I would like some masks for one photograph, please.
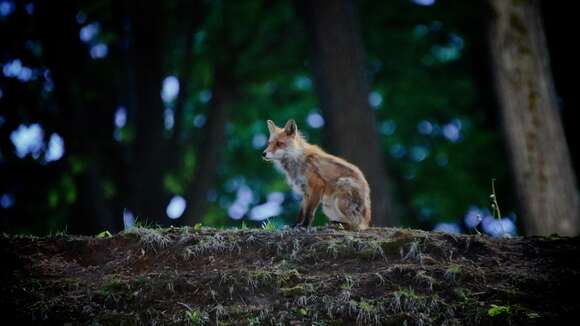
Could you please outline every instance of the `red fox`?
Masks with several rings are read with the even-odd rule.
[[[355,166],[338,157],[328,154],[316,145],[309,144],[300,133],[295,120],[289,120],[283,128],[278,128],[273,121],[268,119],[267,123],[270,135],[267,147],[262,154],[265,160],[270,161],[287,176],[287,181],[294,191],[303,195],[303,198],[297,220],[293,227],[307,227],[311,224],[317,208],[322,202],[322,210],[330,222],[339,223],[351,230],[363,230],[368,228],[371,218],[370,188],[362,172]]]

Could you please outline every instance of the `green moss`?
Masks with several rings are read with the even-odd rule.
[[[370,240],[370,239],[364,243],[362,248],[359,253],[361,257],[365,258],[366,259],[372,259],[380,257],[384,257],[384,252],[382,248],[382,242],[375,240]]]
[[[370,259],[374,257],[375,257],[375,251],[373,249],[369,248],[366,248],[362,250],[361,249],[360,256],[366,259]]]
[[[530,89],[528,96],[528,101],[529,109],[532,113],[533,112],[537,111],[538,105],[539,100],[540,100],[538,92],[534,89],[536,85],[532,83],[528,86]]]
[[[498,305],[492,304],[490,308],[489,308],[487,312],[488,316],[493,317],[502,316],[510,316],[512,312],[511,306],[507,305],[509,306]]]
[[[524,43],[521,39],[518,45],[518,51],[522,56],[526,56],[531,55],[531,50],[529,46],[525,44]]]
[[[523,36],[527,34],[527,29],[520,17],[516,14],[515,13],[511,13],[509,18],[510,24],[511,27],[516,30],[517,34],[518,32],[520,36]]]
[[[254,316],[252,317],[248,317],[246,320],[246,322],[248,326],[255,326],[260,325],[260,317],[258,316]]]
[[[354,286],[354,281],[352,277],[348,275],[345,275],[344,277],[344,281],[345,282],[341,283],[340,288],[344,290],[351,290]]]
[[[185,312],[188,324],[196,326],[203,325],[206,323],[207,316],[205,316],[203,312],[199,310],[195,309],[190,309]]]
[[[380,243],[380,245],[384,254],[388,256],[396,256],[400,255],[401,249],[405,246],[408,241],[408,239],[404,238],[406,239],[398,239],[390,241],[384,241]]]
[[[115,278],[113,278],[109,280],[102,286],[101,291],[102,295],[108,295],[117,291],[121,291],[125,288],[125,284],[119,279]]]
[[[407,288],[405,289],[400,289],[394,292],[393,295],[396,297],[412,299],[418,299],[418,297],[415,293],[415,291],[411,288]]]
[[[294,281],[294,282],[300,280],[300,273],[295,269],[290,269],[292,270],[284,271],[279,273],[275,273],[276,282],[278,286],[282,286]]]
[[[276,277],[276,274],[270,271],[264,270],[258,270],[256,271],[248,271],[241,273],[240,277],[225,274],[221,277],[227,280],[225,282],[233,282],[232,286],[233,285],[239,285],[240,281],[245,283],[250,289],[257,289],[264,286],[268,287],[273,285]]]
[[[308,316],[309,314],[309,310],[306,308],[299,308],[298,311],[299,315],[303,316],[304,317]]]
[[[333,257],[336,258],[338,257],[339,251],[340,249],[339,242],[332,240],[330,241],[328,241],[327,246],[326,252]]]
[[[452,281],[456,281],[457,277],[461,274],[462,270],[460,265],[456,264],[450,264],[446,271],[444,275],[447,280]]]
[[[287,288],[282,288],[280,289],[280,293],[285,297],[294,297],[304,295],[306,292],[304,284],[299,284],[295,286]]]

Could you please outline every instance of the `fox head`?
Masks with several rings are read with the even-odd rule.
[[[295,120],[291,119],[286,124],[284,128],[278,128],[273,121],[268,120],[267,123],[270,134],[267,146],[262,155],[265,160],[281,160],[287,158],[296,158],[302,151],[302,145],[301,140]]]

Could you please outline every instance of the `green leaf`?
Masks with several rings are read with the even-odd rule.
[[[112,237],[112,234],[107,230],[104,231],[96,235],[96,238],[105,238]]]
[[[493,304],[492,303],[491,308],[488,309],[488,315],[491,317],[495,317],[501,315],[508,315],[511,313],[511,309],[510,306],[500,306]]]

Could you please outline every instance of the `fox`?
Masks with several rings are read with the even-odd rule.
[[[273,162],[274,166],[286,176],[288,183],[294,192],[303,196],[297,219],[292,227],[309,228],[318,208],[322,203],[322,211],[331,224],[340,225],[345,229],[357,231],[367,229],[371,221],[371,207],[370,188],[367,181],[359,168],[339,157],[329,154],[316,145],[308,143],[299,131],[295,119],[289,119],[283,128],[279,128],[272,120],[267,120],[267,126],[270,134],[267,145],[262,154],[264,160]]]

